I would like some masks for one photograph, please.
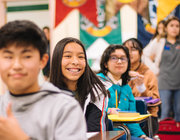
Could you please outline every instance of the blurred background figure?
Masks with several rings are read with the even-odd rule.
[[[180,122],[180,102],[178,101],[180,98],[180,79],[176,76],[180,75],[180,61],[179,63],[180,57],[180,38],[179,40],[180,34],[180,20],[176,17],[171,17],[166,21],[165,26],[166,35],[165,38],[165,43],[163,46],[162,53],[160,54],[161,56],[161,60],[159,65],[160,71],[158,79],[159,81],[159,90],[162,102],[161,115],[161,119],[163,119],[167,117],[169,117],[170,108],[171,104],[171,99],[173,100],[173,104],[175,120],[178,122]]]
[[[155,64],[157,60],[155,60],[159,57],[154,57],[159,55],[159,52],[152,49],[155,49],[161,45],[164,39],[162,38],[165,37],[165,21],[163,20],[161,21],[157,24],[157,27],[154,35],[149,43],[143,50],[143,54],[142,58],[144,62],[154,73],[155,74],[157,75],[159,70],[158,69],[156,66],[156,64]],[[156,46],[156,47],[152,47],[155,46]],[[145,58],[144,56],[145,54]]]
[[[163,119],[167,117],[170,117],[169,112],[170,114],[171,103],[173,99],[173,106],[175,118],[176,122],[180,122],[180,111],[179,113],[180,107],[180,102],[178,101],[180,97],[180,80],[178,77],[180,74],[180,62],[179,64],[180,56],[180,38],[179,40],[180,34],[180,20],[176,17],[172,17],[168,18],[166,22],[165,23],[165,33],[166,33],[164,38],[161,38],[159,42],[156,41],[152,47],[151,45],[151,51],[149,51],[145,50],[145,60],[149,59],[149,63],[150,61],[152,65],[152,68],[155,68],[155,72],[158,77],[158,83],[160,96],[162,101],[161,110],[161,119]],[[148,57],[152,55],[153,53],[155,56],[154,62]]]
[[[44,26],[43,29],[44,32],[48,42],[48,47],[47,52],[49,56],[48,62],[44,69],[43,70],[43,74],[46,81],[49,77],[50,69],[50,28],[48,26]]]
[[[142,64],[141,59],[143,47],[142,43],[138,40],[134,38],[131,38],[129,39],[122,44],[128,47],[130,54],[131,70],[130,75],[132,77],[130,81],[129,82],[130,87],[132,88],[132,92],[135,98],[136,97],[152,97],[153,99],[158,98],[160,98],[158,88],[158,82],[156,77],[152,71],[143,63]],[[152,121],[153,135],[155,135],[158,131],[158,106],[154,107],[148,107],[148,111],[152,114]],[[143,125],[142,129],[146,134],[147,136],[148,134],[148,125]]]
[[[164,37],[165,33],[165,28],[164,30],[165,24],[165,20],[160,20],[162,21],[158,22],[155,33],[151,40],[154,40],[156,37],[158,42],[160,38]]]

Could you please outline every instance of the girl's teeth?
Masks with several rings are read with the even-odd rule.
[[[80,70],[76,69],[68,69],[73,72],[78,72]]]

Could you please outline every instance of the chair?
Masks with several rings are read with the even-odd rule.
[[[146,114],[147,114],[147,105],[145,101],[143,100],[136,100],[136,111],[140,113],[141,115]]]
[[[140,113],[141,115],[145,114],[149,114],[148,111],[148,109],[146,101],[142,100],[136,100],[136,111]],[[149,119],[147,123],[145,122],[144,122],[139,125],[143,128],[144,125],[147,125],[148,122],[149,133],[149,137],[153,138],[152,137],[152,124],[151,117],[149,117]]]
[[[131,140],[131,137],[130,132],[127,126],[126,126],[122,124],[118,127],[120,128],[124,131],[126,135],[126,139],[129,140]],[[113,131],[114,130],[113,128],[114,124],[113,126],[113,121],[109,119],[108,120],[108,131]]]
[[[108,120],[108,131],[113,131],[113,121],[109,119]]]
[[[118,127],[119,128],[120,128],[124,131],[126,135],[126,139],[128,140],[132,139],[131,138],[130,132],[127,126],[123,124],[123,122],[114,121],[114,125],[113,122],[113,121],[109,119],[108,118],[109,122],[109,130],[112,130],[113,129],[113,125]],[[136,100],[136,108],[137,112],[138,112],[142,115],[148,114],[147,111],[147,106],[146,102],[145,102],[142,100]],[[149,132],[149,136],[152,137],[151,135],[152,135],[151,129],[152,130],[151,122],[151,118],[149,116],[148,122],[148,126],[150,131]],[[130,122],[124,122],[127,123],[132,123]]]
[[[140,113],[141,115],[146,114],[147,114],[147,105],[145,101],[143,100],[136,100],[136,112]],[[145,125],[145,122],[144,122],[139,125],[142,127]]]

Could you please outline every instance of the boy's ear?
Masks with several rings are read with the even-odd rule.
[[[46,65],[48,61],[49,57],[47,53],[43,55],[40,61],[41,61],[40,64],[40,68],[43,69]]]

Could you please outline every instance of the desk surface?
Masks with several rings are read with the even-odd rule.
[[[87,139],[90,140],[115,140],[123,136],[125,133],[124,131],[105,131],[103,132],[99,132],[93,136]]]
[[[125,117],[121,117],[117,115],[108,115],[108,118],[114,122],[128,123],[126,122],[131,123],[138,123],[144,120],[146,120],[150,115],[151,117],[151,114],[147,114],[145,115],[140,115],[137,117],[127,117],[129,116]]]

